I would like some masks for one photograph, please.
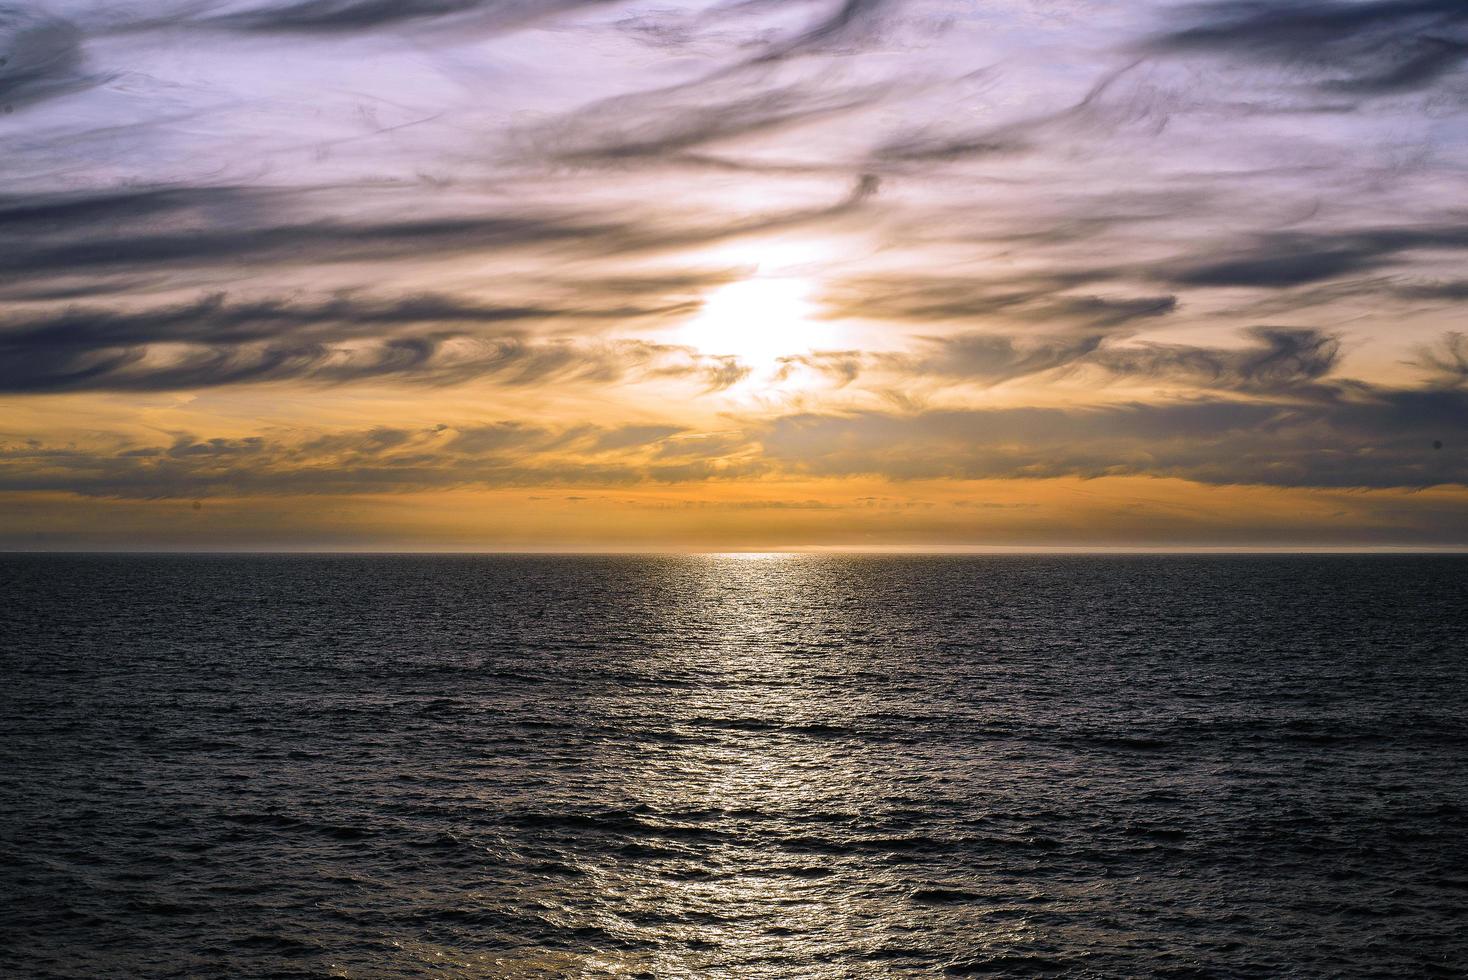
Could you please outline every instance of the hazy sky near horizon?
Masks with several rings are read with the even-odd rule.
[[[1468,62],[1468,6],[1458,0],[1235,0],[1198,4],[1064,0],[664,0],[59,0],[0,7],[0,547],[773,547],[814,545],[1468,545]]]

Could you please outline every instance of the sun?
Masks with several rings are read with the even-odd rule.
[[[817,318],[817,308],[812,298],[814,287],[810,281],[798,277],[756,276],[723,286],[710,295],[702,308],[680,331],[682,342],[708,355],[732,355],[756,371],[773,369],[782,357],[831,346],[834,339],[834,326]]]

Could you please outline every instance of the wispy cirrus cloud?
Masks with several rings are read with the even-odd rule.
[[[1331,231],[1294,231],[1265,233],[1221,255],[1181,263],[1163,272],[1161,277],[1178,286],[1284,288],[1375,272],[1401,263],[1415,250],[1461,251],[1468,248],[1468,222],[1461,223],[1347,228]]]
[[[1246,331],[1251,343],[1246,347],[1220,348],[1176,344],[1140,343],[1109,347],[1093,355],[1089,361],[1114,377],[1134,381],[1152,381],[1205,390],[1229,390],[1267,395],[1292,395],[1312,397],[1335,394],[1335,388],[1313,387],[1336,369],[1341,353],[1340,337],[1315,329],[1260,326]]]
[[[316,304],[273,300],[230,302],[221,295],[175,306],[128,311],[81,307],[0,321],[0,393],[51,393],[65,391],[165,391],[290,381],[321,385],[389,381],[438,385],[477,381],[520,387],[542,384],[631,382],[635,380],[685,378],[716,391],[742,379],[748,370],[729,357],[706,355],[686,347],[638,340],[584,340],[505,330],[507,325],[541,322],[559,325],[590,318],[622,322],[689,312],[697,303],[682,302],[658,307],[599,306],[565,307],[474,304],[431,294],[389,300],[346,295]]]
[[[467,29],[482,33],[496,33],[524,28],[558,15],[609,4],[610,0],[296,0],[292,2],[255,4],[194,14],[192,20],[205,26],[262,33],[340,34],[391,28],[411,22],[450,22],[457,31]]]
[[[1245,346],[1222,347],[1138,341],[1105,333],[1065,332],[1047,335],[986,332],[969,332],[923,339],[914,350],[898,352],[824,351],[784,358],[784,372],[805,368],[845,386],[865,377],[891,384],[962,384],[986,387],[1038,376],[1066,377],[1082,371],[1101,385],[1122,382],[1134,387],[1152,385],[1185,392],[1231,391],[1245,394],[1331,400],[1346,390],[1358,390],[1360,383],[1329,378],[1340,362],[1341,338],[1318,329],[1259,326],[1245,330]],[[1422,363],[1435,373],[1451,377],[1461,345],[1453,334],[1439,347],[1429,347],[1419,354]]]
[[[1122,296],[1074,292],[1063,277],[1040,276],[1030,281],[989,281],[979,278],[940,278],[911,275],[848,281],[835,285],[825,298],[830,315],[917,322],[986,320],[1109,329],[1172,314],[1179,303],[1175,295]]]
[[[1446,334],[1435,344],[1423,345],[1416,351],[1412,362],[1426,371],[1433,382],[1442,387],[1461,388],[1468,384],[1468,335],[1455,331]]]
[[[152,188],[95,195],[38,195],[0,199],[0,272],[28,278],[22,289],[34,291],[37,280],[167,272],[182,283],[189,272],[305,266],[338,267],[418,262],[428,258],[538,254],[543,263],[609,255],[625,258],[705,247],[736,239],[814,227],[852,215],[877,194],[880,181],[872,175],[859,175],[831,200],[805,206],[689,218],[620,209],[532,210],[495,201],[493,211],[462,214],[463,198],[438,201],[401,188],[315,188],[299,190],[236,187]]]
[[[1442,82],[1459,70],[1468,54],[1468,12],[1455,0],[1288,0],[1281,2],[1226,0],[1183,7],[1180,17],[1184,24],[1148,40],[1144,50],[1171,54],[1210,53],[1259,64],[1276,65],[1299,73],[1320,91],[1340,96],[1366,98],[1418,91]]]

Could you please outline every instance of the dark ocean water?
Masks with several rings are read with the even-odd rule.
[[[1463,976],[1468,965],[1468,559],[1460,557],[0,557],[0,704],[0,974],[9,977],[869,977],[961,974],[1111,976]]]

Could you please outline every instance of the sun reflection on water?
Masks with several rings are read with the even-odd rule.
[[[887,956],[899,976],[912,920],[901,854],[920,844],[892,813],[905,788],[893,779],[898,761],[860,736],[864,718],[884,710],[860,679],[862,652],[844,639],[871,635],[866,625],[851,619],[850,592],[836,565],[814,556],[782,553],[729,553],[677,558],[670,599],[654,629],[669,640],[647,666],[678,684],[659,694],[647,692],[638,717],[657,731],[635,772],[626,773],[630,793],[643,802],[636,819],[651,841],[625,865],[599,871],[592,887],[618,898],[598,926],[654,945],[649,973],[659,977],[734,975],[743,977],[846,976],[838,962]],[[795,970],[799,963],[830,963],[830,971]],[[889,975],[875,966],[867,976]]]

